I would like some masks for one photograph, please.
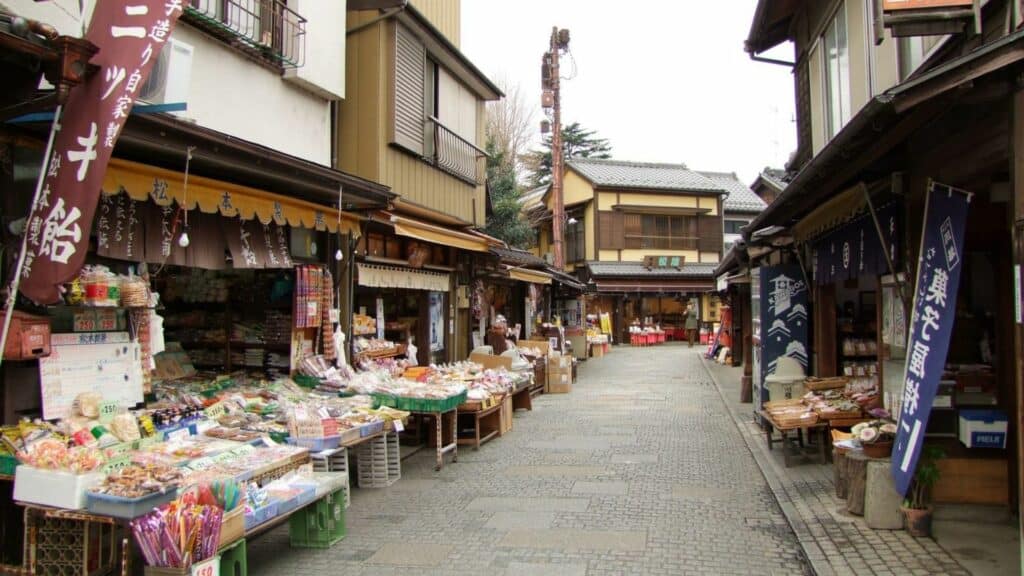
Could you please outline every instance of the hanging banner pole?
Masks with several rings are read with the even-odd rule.
[[[3,324],[0,334],[0,365],[2,365],[3,353],[6,349],[6,345],[26,257],[28,246],[28,218],[26,218],[25,227],[22,233],[22,239],[17,262],[9,287],[6,300]],[[60,120],[63,106],[59,104],[54,113],[49,134],[42,165],[36,185],[30,210],[30,214],[35,210],[40,198],[48,172],[56,135],[60,130]]]
[[[944,369],[955,320],[956,301],[963,263],[962,259],[968,207],[972,193],[929,181],[926,197],[925,217],[920,246],[904,376],[904,390],[891,462],[891,472],[897,492],[904,496],[911,487],[933,403]]]

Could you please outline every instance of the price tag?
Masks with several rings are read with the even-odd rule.
[[[222,402],[218,402],[204,409],[204,415],[211,420],[217,420],[227,412],[226,408]]]
[[[201,471],[210,468],[214,463],[213,459],[206,457],[202,457],[192,460],[188,465],[189,468],[195,471]]]
[[[393,422],[394,431],[397,433],[400,433],[404,431],[404,425],[401,419],[394,419]]]
[[[130,444],[126,443],[120,443],[105,449],[104,452],[108,459],[109,460],[115,459],[129,452],[131,448]]]
[[[191,568],[191,576],[220,576],[220,569],[219,556],[215,556],[206,560],[193,564]]]
[[[190,437],[191,433],[187,426],[178,429],[171,432],[167,433],[167,439],[170,441],[184,439]]]
[[[326,419],[330,418],[330,414],[329,410],[325,407],[321,406],[318,410],[318,413],[321,419]]]
[[[202,420],[196,423],[197,434],[204,434],[206,431],[216,427],[217,423],[213,421],[209,420]]]
[[[255,451],[255,447],[246,443],[245,445],[241,446],[230,451],[231,453],[236,455],[241,456],[247,455]]]
[[[102,424],[106,424],[110,422],[118,412],[119,405],[117,401],[105,401],[99,404],[99,420]]]
[[[102,468],[103,473],[108,474],[118,470],[126,468],[131,465],[131,460],[128,454],[109,460],[108,463]]]
[[[339,434],[339,427],[338,423],[335,419],[331,418],[326,418],[321,421],[324,436],[333,436]]]
[[[220,463],[225,463],[236,459],[239,455],[229,452],[224,452],[213,457],[213,461]]]
[[[297,470],[300,476],[312,476],[314,470],[312,462],[310,462],[299,466]]]
[[[162,434],[157,433],[151,436],[144,437],[140,439],[138,445],[140,449],[146,448],[155,444],[162,442]]]

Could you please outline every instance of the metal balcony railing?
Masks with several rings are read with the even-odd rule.
[[[287,7],[283,0],[190,0],[184,17],[193,24],[235,45],[254,56],[258,56],[285,68],[295,68],[303,66],[305,57],[306,19]]]
[[[440,169],[452,175],[473,185],[477,185],[481,183],[478,159],[487,156],[486,152],[449,129],[435,117],[431,116],[427,122],[428,139],[433,145],[433,150],[428,153],[426,159]]]

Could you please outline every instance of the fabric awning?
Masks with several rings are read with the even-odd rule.
[[[552,275],[539,271],[521,268],[510,267],[508,268],[509,276],[513,279],[530,283],[548,285],[552,284]]]
[[[440,292],[448,292],[450,287],[450,274],[422,271],[399,267],[364,263],[357,263],[358,284],[365,287],[410,289]]]
[[[451,246],[465,250],[485,253],[489,252],[489,244],[485,239],[471,234],[449,229],[409,218],[398,216],[384,212],[393,226],[396,234],[435,244]]]
[[[337,210],[295,198],[291,198],[252,188],[198,176],[188,175],[188,191],[184,189],[184,173],[115,158],[111,160],[103,184],[103,193],[109,197],[124,191],[135,200],[152,202],[160,206],[168,206],[175,202],[189,211],[198,208],[201,212],[249,220],[257,219],[264,224],[273,223],[335,233],[350,234],[355,237],[360,236],[359,217],[343,211],[339,227]]]
[[[702,292],[716,289],[714,281],[675,281],[668,280],[664,281],[647,282],[613,281],[596,281],[596,289],[598,293],[656,293],[663,292],[667,293],[682,292]]]

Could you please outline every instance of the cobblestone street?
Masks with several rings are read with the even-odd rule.
[[[517,412],[513,432],[476,450],[461,448],[458,462],[433,472],[433,452],[421,451],[403,462],[402,480],[384,490],[355,489],[347,513],[348,537],[330,550],[290,549],[286,527],[249,544],[250,574],[491,574],[495,575],[744,574],[805,574],[798,543],[700,360],[697,350],[670,345],[650,348],[616,347],[609,356],[584,363],[572,394],[538,396],[532,412]]]

